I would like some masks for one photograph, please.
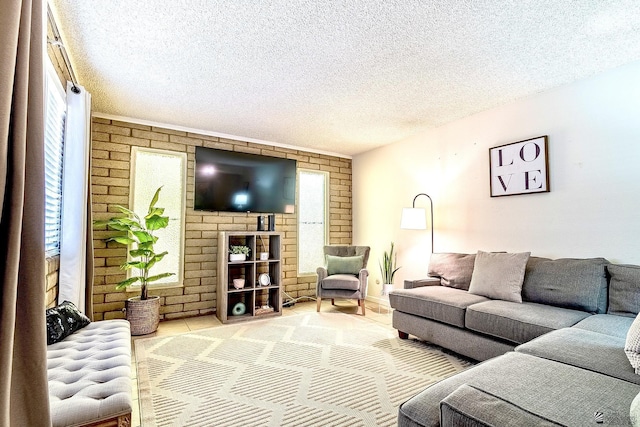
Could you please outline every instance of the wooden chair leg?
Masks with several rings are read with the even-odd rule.
[[[358,300],[359,304],[360,306],[361,304],[362,311],[362,315],[365,316],[366,309],[365,308],[365,304],[364,300]],[[362,302],[362,304],[359,303]]]
[[[335,305],[335,301],[332,297],[331,301],[332,305]]]
[[[317,312],[320,312],[321,302],[321,298],[319,297],[317,297]]]

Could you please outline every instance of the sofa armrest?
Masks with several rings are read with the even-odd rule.
[[[404,289],[409,289],[426,286],[437,286],[441,284],[440,278],[434,277],[429,277],[425,279],[413,280],[404,280]]]
[[[328,272],[326,268],[327,267],[318,267],[316,271],[318,277],[318,281],[320,281],[322,280],[328,276]]]
[[[320,293],[320,287],[322,280],[326,278],[328,274],[326,267],[318,267],[316,271],[317,273],[317,277],[316,290],[318,296]]]
[[[367,269],[363,267],[359,272],[358,276],[360,284],[360,290],[362,297],[366,296],[367,287],[368,283],[368,278],[369,274]]]

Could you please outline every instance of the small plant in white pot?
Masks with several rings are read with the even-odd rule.
[[[131,335],[143,335],[155,332],[159,323],[160,298],[157,296],[148,298],[148,285],[153,282],[176,274],[167,272],[153,275],[149,274],[153,266],[165,257],[168,252],[156,253],[153,245],[158,241],[158,237],[153,235],[156,230],[168,227],[169,217],[163,215],[165,208],[155,207],[162,187],[158,187],[149,205],[148,212],[144,218],[140,218],[136,213],[120,205],[114,206],[126,216],[120,217],[114,217],[105,221],[95,221],[94,226],[105,226],[122,234],[105,239],[106,243],[112,241],[129,247],[129,256],[127,261],[121,265],[121,269],[126,270],[134,269],[139,275],[132,275],[116,285],[116,289],[125,289],[129,286],[140,282],[140,296],[127,299],[125,305],[126,317],[131,324]]]
[[[239,245],[230,245],[229,252],[229,261],[234,262],[245,261],[249,255],[250,251],[249,246]]]
[[[401,267],[396,267],[397,263],[397,254],[398,253],[394,254],[394,244],[395,243],[391,242],[390,252],[385,251],[383,255],[382,261],[380,263],[380,269],[382,277],[383,284],[382,295],[388,295],[393,289],[393,281],[395,274]]]

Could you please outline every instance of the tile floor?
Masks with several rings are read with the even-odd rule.
[[[132,382],[133,400],[132,427],[141,427],[138,395],[137,376],[137,371],[134,342],[138,339],[161,336],[175,335],[201,329],[222,326],[222,324],[215,315],[204,316],[172,320],[160,322],[158,329],[155,333],[142,336],[132,337]],[[366,307],[366,319],[374,321],[386,325],[391,325],[391,312],[387,305],[366,301],[365,305]],[[352,300],[340,300],[336,301],[336,305],[332,307],[330,299],[322,302],[321,312],[338,312],[356,315],[360,313],[357,302]],[[308,302],[298,302],[294,306],[283,308],[283,316],[312,312],[316,312],[316,304],[313,300]]]

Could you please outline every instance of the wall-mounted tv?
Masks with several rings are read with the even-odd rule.
[[[202,147],[196,147],[195,182],[195,193],[194,210],[269,213],[295,213],[296,165],[295,160]]]

